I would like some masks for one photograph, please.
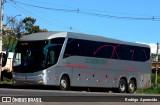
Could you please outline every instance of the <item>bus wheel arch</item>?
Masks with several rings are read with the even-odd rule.
[[[128,83],[127,93],[134,93],[136,91],[137,87],[137,83],[136,78],[135,79],[134,77],[130,79]]]
[[[126,93],[127,89],[127,79],[125,77],[121,77],[119,81],[118,88],[118,92],[121,93]]]
[[[68,74],[63,74],[61,77],[59,87],[61,90],[69,90],[70,86],[70,79]]]

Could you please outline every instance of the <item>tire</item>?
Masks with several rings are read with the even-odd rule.
[[[127,92],[130,93],[134,93],[136,90],[136,86],[134,81],[132,80],[130,80],[128,84],[128,88]]]
[[[127,84],[125,80],[124,79],[120,79],[119,84],[119,85],[118,89],[119,93],[126,93],[127,88]]]
[[[60,89],[61,90],[69,90],[70,86],[70,82],[68,77],[66,76],[62,76],[61,80],[60,81],[60,87],[59,85]]]

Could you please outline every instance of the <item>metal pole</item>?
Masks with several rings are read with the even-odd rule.
[[[2,33],[3,25],[3,21],[4,7],[4,0],[1,0],[1,4],[0,13],[0,51],[1,55],[0,56],[1,56],[0,63],[0,80],[1,82],[1,78],[2,64]]]
[[[155,84],[157,88],[157,79],[158,67],[158,53],[159,47],[159,43],[157,43],[157,47],[156,58],[157,58],[156,61],[156,71],[155,76],[156,74],[155,79]]]
[[[21,14],[14,16],[13,18],[8,21],[5,25],[6,27],[9,23],[9,22],[14,20],[17,16],[21,16]]]

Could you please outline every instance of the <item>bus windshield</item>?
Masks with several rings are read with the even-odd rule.
[[[13,61],[13,70],[16,72],[33,72],[44,69],[45,67],[45,55],[43,53],[43,47],[48,44],[48,41],[36,41],[32,42],[18,42],[17,47],[16,45],[15,53]]]
[[[19,41],[15,49],[15,54],[13,60],[13,70],[14,72],[27,73],[37,72],[38,71],[43,70],[57,63],[60,53],[63,43],[65,38],[54,38],[54,39],[39,41]]]

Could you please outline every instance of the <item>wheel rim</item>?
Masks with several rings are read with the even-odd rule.
[[[129,84],[129,88],[132,93],[134,90],[134,85],[133,84]]]
[[[68,87],[67,86],[67,82],[66,81],[62,79],[61,82],[61,86],[64,88]]]
[[[125,84],[120,83],[122,84],[120,84],[120,89],[122,92],[125,91]]]

